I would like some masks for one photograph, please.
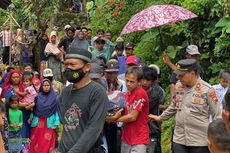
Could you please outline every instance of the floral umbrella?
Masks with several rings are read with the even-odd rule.
[[[197,17],[197,15],[188,10],[176,5],[154,5],[138,13],[132,17],[122,30],[121,35],[124,35],[132,32],[145,30],[148,29],[152,28],[157,27],[168,24],[178,22],[189,19]]]

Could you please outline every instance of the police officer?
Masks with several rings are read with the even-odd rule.
[[[149,115],[150,119],[157,121],[163,121],[168,119],[175,115],[175,120],[176,120],[174,133],[173,138],[173,149],[174,153],[209,153],[207,142],[207,129],[209,124],[209,120],[210,114],[214,120],[219,114],[217,108],[217,98],[214,89],[207,83],[200,78],[197,69],[197,64],[196,60],[192,59],[185,59],[181,60],[176,64],[177,68],[174,72],[176,74],[179,81],[175,87],[175,95],[172,102],[168,108],[164,111],[162,115],[158,116],[153,115]]]

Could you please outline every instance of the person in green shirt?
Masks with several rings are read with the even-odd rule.
[[[18,109],[19,102],[19,98],[15,95],[14,95],[9,98],[9,99],[6,103],[8,121],[9,123],[9,152],[17,152],[22,150],[23,149],[21,143],[20,144],[21,133],[23,117],[22,115],[22,111]]]
[[[105,41],[105,38],[100,38],[100,37],[96,39],[94,43],[95,43],[95,49],[91,52],[92,54],[92,58],[94,59],[98,56],[102,54],[106,59],[108,61],[110,59],[115,47],[112,42],[110,42],[107,38]],[[108,48],[109,47],[105,48],[104,45],[107,44],[111,46]]]

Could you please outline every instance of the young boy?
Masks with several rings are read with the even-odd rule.
[[[208,131],[208,146],[211,153],[229,153],[230,149],[230,133],[228,133],[225,125],[222,119],[218,119],[209,124]]]
[[[159,91],[161,91],[161,89],[159,85],[156,82],[158,76],[157,71],[156,69],[146,66],[145,65],[142,69],[143,71],[142,86],[145,90],[146,91],[149,98],[149,114],[152,114],[159,115],[159,107],[162,97],[163,94],[159,94]],[[153,121],[149,120],[149,140],[150,138],[149,144],[147,148],[147,153],[161,152],[161,144],[160,140],[161,136],[161,132],[160,123]]]
[[[128,69],[125,76],[126,80],[126,85],[128,90],[125,97],[126,101],[125,115],[121,117],[121,111],[119,111],[112,117],[108,117],[107,120],[109,122],[113,122],[115,121],[120,122],[124,122],[124,127],[122,135],[121,153],[133,153],[131,152],[140,153],[146,153],[146,149],[149,142],[149,134],[148,121],[149,101],[148,96],[146,92],[140,85],[142,77],[143,76],[142,71],[139,67],[133,66],[129,68]]]
[[[112,55],[112,58],[118,60],[118,57],[124,56],[123,53],[124,49],[124,45],[121,43],[120,43],[115,46],[115,50]]]

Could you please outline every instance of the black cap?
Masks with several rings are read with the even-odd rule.
[[[192,70],[196,70],[197,68],[197,63],[195,59],[185,59],[178,61],[176,64],[177,69],[173,72],[177,75],[181,75],[188,72]]]
[[[105,72],[118,72],[119,67],[118,62],[116,59],[112,59],[107,62]]]
[[[97,78],[101,78],[103,75],[101,67],[98,63],[91,63],[91,67],[92,66],[90,71],[89,76],[91,79]]]
[[[99,36],[94,42],[98,44],[105,44],[106,43],[104,39],[101,39]]]
[[[77,48],[70,47],[65,57],[66,59],[71,58],[81,59],[82,60],[87,62],[91,62],[92,56],[92,55],[88,50]]]
[[[135,44],[134,46],[134,43],[130,42],[126,44],[125,47],[126,48],[134,48]]]

